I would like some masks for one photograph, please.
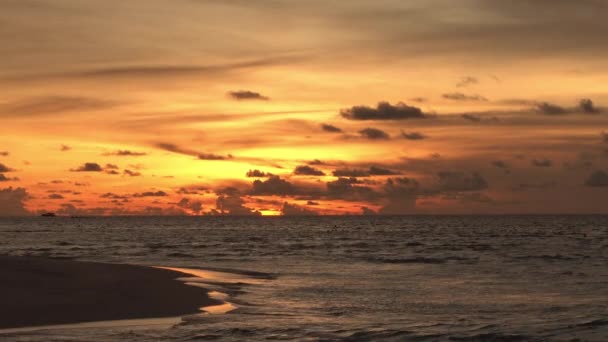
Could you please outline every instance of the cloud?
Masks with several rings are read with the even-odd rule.
[[[198,154],[197,152],[189,149],[182,148],[176,145],[171,143],[160,142],[155,144],[156,147],[170,152],[181,154],[189,155],[193,156],[197,156]]]
[[[20,179],[15,177],[13,178],[6,177],[3,173],[0,173],[0,182],[19,181],[18,180]]]
[[[125,169],[123,173],[123,174],[128,176],[133,177],[141,176],[142,174],[139,172],[133,171],[126,169]]]
[[[476,94],[472,95],[467,95],[463,93],[457,92],[453,92],[455,93],[446,93],[441,96],[445,99],[457,101],[473,101],[486,102],[489,100],[488,99],[482,96]]]
[[[137,193],[133,194],[133,197],[165,197],[169,195],[166,192],[162,191],[149,191],[147,192]]]
[[[456,87],[466,87],[472,85],[478,84],[479,82],[479,80],[477,78],[469,76],[468,76],[461,78],[461,79],[456,85]]]
[[[328,124],[321,124],[321,127],[323,131],[333,133],[339,133],[343,132],[342,129],[339,128],[335,126]]]
[[[380,176],[395,175],[399,174],[399,173],[386,169],[374,166],[371,166],[368,172],[370,174],[368,175],[376,176]]]
[[[313,167],[306,165],[300,165],[295,168],[293,173],[296,175],[318,176],[325,176],[325,173],[322,171]]]
[[[198,159],[201,160],[217,161],[222,160],[231,159],[234,157],[233,156],[229,154],[230,155],[224,156],[211,153],[200,153],[202,154],[198,154]]]
[[[337,169],[333,171],[333,175],[337,177],[369,177],[370,175],[368,171],[367,170],[355,169],[349,169],[345,168],[343,169]]]
[[[246,177],[251,178],[267,178],[273,176],[273,174],[265,172],[255,169],[256,170],[250,170],[246,173]]]
[[[594,114],[601,113],[599,109],[595,107],[593,102],[591,99],[585,98],[587,99],[581,99],[579,102],[579,107],[582,111],[584,113],[590,114]]]
[[[505,162],[501,160],[494,160],[496,161],[492,161],[492,165],[498,168],[504,169],[508,169],[509,167],[509,165]]]
[[[334,181],[326,182],[327,196],[334,199],[353,200],[375,200],[379,195],[372,189],[368,187],[357,185],[361,182],[353,177],[349,178],[341,177]]]
[[[291,62],[300,60],[304,57],[298,56],[279,56],[268,58],[258,59],[233,63],[210,65],[138,65],[122,66],[79,71],[48,74],[41,74],[28,78],[36,78],[40,79],[49,78],[82,78],[86,79],[97,78],[103,78],[114,79],[118,78],[125,79],[179,77],[183,76],[185,77],[194,76],[198,77],[202,74],[210,75],[219,74],[224,74],[232,71],[285,64]]]
[[[396,105],[392,105],[388,102],[379,102],[376,108],[365,106],[356,106],[346,109],[341,110],[340,114],[345,118],[351,120],[394,120],[417,119],[427,118],[427,115],[423,113],[421,109],[413,106],[409,106],[403,103],[397,103]]]
[[[27,191],[23,188],[16,188],[8,187],[10,188],[0,189],[0,216],[22,216],[31,214],[25,208],[24,202],[29,198]]]
[[[589,187],[608,187],[608,173],[604,171],[600,170],[596,170],[598,171],[593,172],[586,180],[584,184]]]
[[[0,173],[11,172],[15,170],[11,168],[10,168],[5,165],[1,163],[0,164]]]
[[[116,150],[118,151],[104,153],[103,156],[132,156],[134,157],[145,156],[148,154],[143,152],[138,152],[127,150]]]
[[[257,180],[253,181],[252,195],[278,195],[280,196],[293,195],[297,193],[296,187],[288,181],[282,179],[278,176],[270,176],[266,181]]]
[[[245,202],[242,198],[238,189],[229,187],[224,189],[219,192],[219,195],[216,201],[217,214],[223,215],[240,216],[258,216],[262,215],[259,212],[244,206]]]
[[[411,140],[422,140],[427,138],[427,136],[419,132],[406,132],[402,131],[401,134],[401,135],[404,139]]]
[[[103,168],[98,164],[96,163],[88,162],[79,167],[74,169],[70,169],[70,171],[75,172],[102,172]]]
[[[363,137],[369,140],[389,140],[390,138],[389,134],[379,129],[373,128],[366,128],[359,131],[359,134]]]
[[[181,208],[189,211],[193,214],[197,215],[201,214],[201,213],[203,209],[203,205],[201,201],[192,200],[187,198],[182,198],[176,205]]]
[[[0,114],[8,115],[27,116],[54,114],[59,114],[71,112],[79,112],[92,111],[112,108],[117,105],[115,102],[91,98],[83,97],[57,96],[49,96],[45,97],[38,97],[25,99],[20,101],[6,104],[0,106]]]
[[[60,147],[60,151],[62,152],[66,152],[71,150],[72,148],[69,146],[65,145],[61,145]]]
[[[171,152],[185,155],[196,156],[199,160],[218,161],[230,159],[235,158],[230,154],[225,156],[212,153],[201,153],[187,148],[183,148],[175,144],[169,143],[161,142],[155,144],[155,147]]]
[[[56,200],[63,199],[65,198],[60,194],[50,194],[48,197],[48,199]]]
[[[461,117],[466,120],[474,122],[481,122],[481,117],[475,115],[469,114],[462,114]]]
[[[227,94],[232,98],[236,100],[261,100],[266,101],[270,100],[270,98],[262,95],[260,94],[261,93],[244,90],[239,90],[241,91],[232,91]]]
[[[345,168],[341,169],[337,169],[333,171],[333,175],[337,177],[344,177],[351,178],[375,176],[380,176],[395,175],[400,174],[391,170],[382,168],[375,166],[371,166],[368,170],[358,169],[351,169]]]
[[[553,164],[551,160],[545,159],[533,159],[531,162],[533,166],[538,167],[551,167]]]
[[[488,183],[479,173],[475,172],[469,174],[462,172],[448,172],[444,171],[437,174],[439,181],[440,190],[450,192],[462,192],[483,190],[488,188]]]
[[[294,204],[290,204],[286,202],[285,202],[281,210],[282,215],[287,216],[312,216],[319,215],[314,211]]]
[[[6,157],[10,155],[11,154],[7,151],[0,151],[0,156]]]
[[[404,177],[399,178],[388,178],[383,188],[384,195],[389,202],[379,210],[379,214],[388,215],[393,215],[410,214],[415,212],[417,199],[419,191],[419,184],[416,180]]]
[[[566,108],[553,104],[547,102],[543,102],[536,105],[536,110],[540,113],[546,115],[561,115],[566,114],[569,112]]]

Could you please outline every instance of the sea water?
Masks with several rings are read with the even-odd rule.
[[[148,341],[152,340],[185,341],[206,340],[251,341],[285,340],[304,341],[566,341],[576,340],[608,341],[608,216],[419,216],[373,217],[276,217],[272,218],[214,217],[20,218],[0,220],[0,254],[46,257],[190,269],[203,272],[196,285],[208,288],[231,305],[230,310],[186,316],[165,324],[108,324],[0,333],[0,341]]]

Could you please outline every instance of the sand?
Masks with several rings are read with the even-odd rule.
[[[198,313],[201,307],[222,304],[208,297],[208,291],[202,288],[186,285],[175,278],[184,277],[183,273],[170,270],[123,264],[111,264],[50,259],[0,256],[0,329],[113,320],[167,317]]]

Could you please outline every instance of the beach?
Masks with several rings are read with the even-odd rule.
[[[187,285],[175,279],[188,275],[171,270],[124,264],[99,263],[32,257],[22,257],[0,256],[0,267],[2,274],[0,285],[0,329],[113,320],[167,317],[198,313],[201,307],[216,305],[222,302],[209,298],[207,289]]]

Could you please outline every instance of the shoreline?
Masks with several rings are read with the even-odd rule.
[[[191,286],[177,280],[189,275],[178,271],[160,268],[123,264],[116,264],[28,257],[0,256],[0,271],[2,275],[0,283],[0,329],[7,329],[108,321],[174,317],[204,312],[200,309],[209,306],[222,305],[222,301],[210,297],[207,289],[197,286]]]

